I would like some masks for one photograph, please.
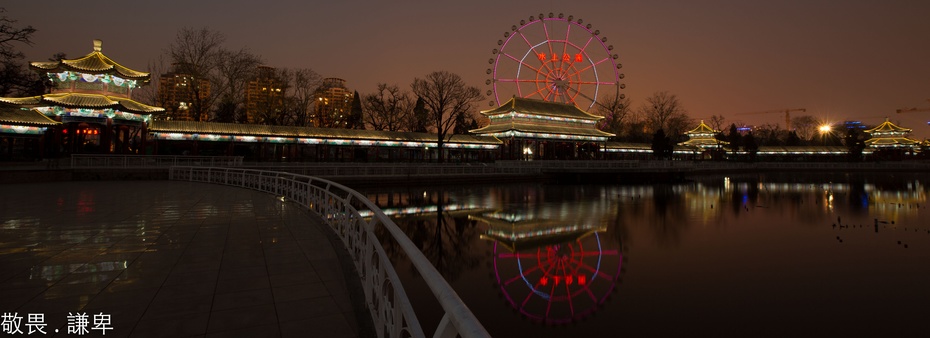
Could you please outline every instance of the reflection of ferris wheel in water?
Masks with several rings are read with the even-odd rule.
[[[485,82],[493,88],[486,93],[493,98],[488,105],[501,105],[514,96],[563,103],[572,103],[584,110],[590,110],[604,95],[614,95],[624,98],[618,91],[626,86],[619,81],[625,76],[619,72],[618,55],[613,52],[613,46],[607,44],[607,38],[600,36],[600,30],[592,30],[592,24],[583,24],[583,20],[569,15],[548,13],[548,15],[530,16],[528,21],[521,20],[519,26],[513,25],[510,31],[504,33],[504,39],[498,41],[498,47],[492,51],[494,55],[488,62],[492,65],[486,72],[492,77]]]
[[[494,265],[496,281],[508,303],[523,315],[535,321],[548,324],[566,324],[589,316],[601,307],[613,291],[620,276],[623,257],[619,250],[604,247],[599,234],[595,232],[593,235],[560,244],[543,246],[533,250],[510,252],[496,242],[494,248]]]

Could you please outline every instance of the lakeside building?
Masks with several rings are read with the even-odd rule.
[[[153,121],[150,129],[155,142],[153,152],[157,154],[220,155],[234,155],[245,156],[248,161],[353,161],[364,162],[387,161],[434,161],[439,155],[436,150],[437,138],[435,134],[425,133],[306,127],[183,121]],[[496,159],[502,142],[494,137],[470,135],[454,135],[444,143],[444,156],[453,162],[490,161]]]
[[[721,152],[725,146],[729,144],[729,142],[719,140],[715,137],[721,132],[705,124],[703,120],[701,120],[698,126],[684,134],[688,137],[687,141],[679,143],[679,145],[693,149],[698,158],[705,159],[713,159],[713,152]]]
[[[548,160],[577,159],[600,159],[609,137],[615,135],[596,129],[596,123],[605,117],[590,114],[580,109],[573,104],[550,102],[539,100],[514,97],[499,107],[480,113],[490,119],[490,124],[482,128],[468,131],[474,134],[497,137],[503,141],[501,152],[501,159]]]
[[[898,126],[891,122],[887,118],[884,122],[874,128],[865,130],[864,132],[870,134],[871,138],[864,140],[867,146],[878,150],[887,149],[902,149],[911,150],[920,145],[921,142],[907,137],[912,130]]]
[[[146,129],[152,115],[163,113],[164,109],[140,103],[131,99],[133,90],[147,84],[150,79],[149,73],[134,70],[121,65],[102,53],[102,41],[94,40],[92,52],[80,58],[55,61],[30,62],[30,68],[46,75],[54,85],[50,93],[37,96],[14,98],[0,98],[0,103],[4,104],[3,115],[4,126],[0,126],[5,134],[32,135],[36,140],[22,143],[38,144],[33,159],[48,156],[56,157],[64,154],[79,153],[125,154],[134,153],[144,147],[148,133]]]

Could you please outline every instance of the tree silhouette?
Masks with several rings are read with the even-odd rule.
[[[660,159],[666,159],[671,157],[674,147],[674,146],[671,140],[665,133],[663,129],[658,129],[654,135],[651,148],[655,156]]]
[[[364,100],[365,113],[364,114],[364,122],[374,130],[400,131],[405,128],[413,128],[410,124],[410,115],[413,114],[413,102],[407,92],[402,92],[397,85],[389,85],[382,83],[378,83],[378,92],[365,95]]]
[[[353,99],[350,110],[349,115],[347,119],[347,124],[346,128],[351,129],[365,129],[365,124],[363,120],[363,115],[362,102],[358,91],[354,91]]]
[[[19,95],[40,95],[46,90],[45,81],[35,73],[25,68],[21,61],[24,56],[16,47],[17,44],[32,45],[31,37],[37,30],[30,26],[22,27],[16,27],[17,21],[9,18],[5,15],[0,15],[0,96],[5,96],[12,93]],[[5,8],[0,8],[0,14],[5,12]]]
[[[443,150],[444,144],[457,122],[461,120],[462,116],[470,112],[481,97],[479,89],[473,86],[467,86],[459,75],[445,71],[438,71],[428,74],[423,78],[415,78],[411,86],[414,93],[423,100],[425,107],[429,110],[428,122],[436,128],[438,161],[444,162]]]

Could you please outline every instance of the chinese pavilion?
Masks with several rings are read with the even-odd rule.
[[[719,132],[705,124],[703,119],[697,127],[685,133],[689,139],[686,141],[681,143],[681,145],[696,147],[703,149],[712,148],[716,148],[727,143],[716,139],[715,137]]]
[[[879,149],[900,148],[905,148],[909,150],[917,146],[921,143],[916,140],[906,137],[911,131],[911,129],[900,127],[891,122],[887,118],[884,122],[876,127],[871,129],[865,130],[865,132],[870,134],[871,138],[865,141],[866,145],[870,147]]]
[[[100,40],[94,40],[93,51],[81,58],[56,61],[30,63],[30,67],[36,71],[46,73],[53,86],[51,93],[32,97],[12,98],[0,98],[0,103],[29,112],[20,114],[38,114],[56,122],[57,130],[46,143],[52,141],[61,146],[57,149],[67,153],[137,153],[145,147],[147,126],[152,114],[163,113],[164,109],[143,104],[131,99],[133,90],[147,84],[150,78],[149,73],[133,70],[119,64],[102,53]],[[20,122],[42,118],[30,117]]]
[[[596,129],[596,123],[604,117],[590,114],[571,104],[560,103],[514,97],[498,108],[480,112],[491,120],[489,126],[469,131],[474,134],[498,137],[504,142],[501,150],[503,159],[591,159],[599,157],[600,151],[613,134]]]

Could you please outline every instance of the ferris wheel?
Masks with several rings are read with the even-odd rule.
[[[485,82],[492,88],[487,91],[490,106],[501,105],[513,97],[527,98],[562,103],[571,103],[587,111],[609,94],[624,98],[620,91],[626,86],[619,81],[625,77],[620,71],[622,65],[618,62],[619,56],[613,52],[614,47],[607,44],[607,38],[602,36],[599,30],[593,30],[591,25],[569,15],[548,13],[548,15],[530,16],[528,20],[522,20],[505,33],[503,39],[497,41],[498,48],[492,49],[493,57],[488,60],[491,67],[485,72],[492,77]]]

